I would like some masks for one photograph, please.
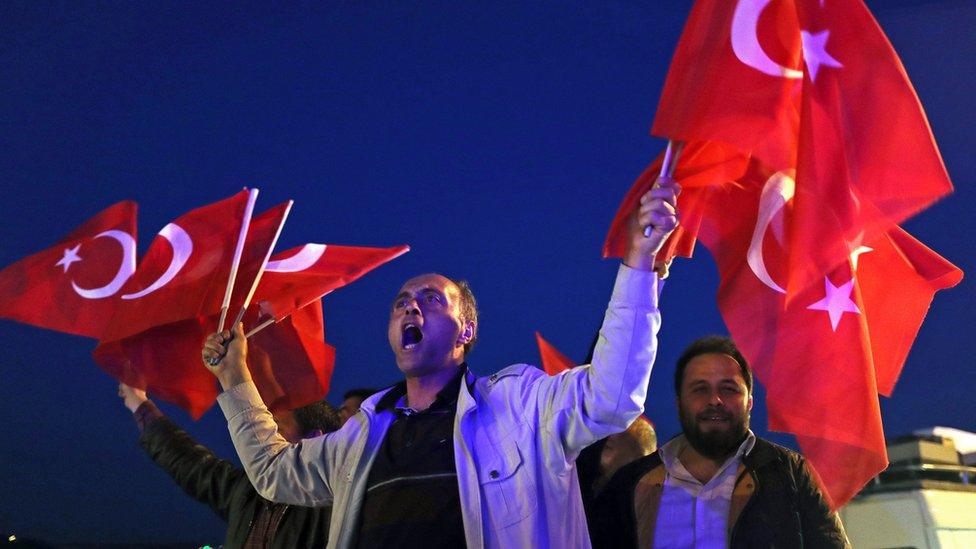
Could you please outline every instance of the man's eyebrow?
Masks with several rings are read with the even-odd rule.
[[[410,295],[409,292],[405,291],[401,291],[391,302],[391,304],[394,304],[401,299]]]

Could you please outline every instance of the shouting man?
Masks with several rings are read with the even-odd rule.
[[[291,444],[277,434],[273,418],[262,402],[245,365],[247,348],[241,327],[209,337],[201,356],[225,390],[218,400],[228,422],[234,444],[257,491],[270,500],[302,505],[333,505],[329,547],[588,547],[589,541],[574,461],[585,446],[627,428],[642,411],[660,324],[654,256],[677,223],[675,183],[664,181],[644,195],[631,221],[631,245],[616,280],[592,363],[553,378],[528,365],[513,365],[487,377],[477,377],[464,360],[475,341],[478,327],[475,299],[466,284],[435,273],[409,279],[396,294],[389,311],[388,338],[404,381],[365,400],[356,414],[336,433]]]

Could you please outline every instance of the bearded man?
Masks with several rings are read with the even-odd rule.
[[[677,407],[683,432],[650,455],[620,469],[605,490],[609,494],[597,520],[594,546],[655,548],[772,547],[849,547],[842,523],[830,509],[804,459],[799,454],[755,436],[749,428],[753,382],[750,366],[729,337],[710,336],[695,340],[678,359],[674,381]]]

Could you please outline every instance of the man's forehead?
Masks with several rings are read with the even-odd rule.
[[[741,370],[737,361],[732,357],[726,354],[720,353],[709,353],[696,356],[689,361],[686,367],[684,378],[687,384],[697,379],[711,379],[715,378],[722,379],[731,378],[739,382],[745,383]]]
[[[404,293],[413,293],[425,289],[433,289],[445,293],[451,292],[457,294],[459,291],[455,283],[445,276],[435,273],[428,273],[411,278],[405,282],[398,293],[398,295]]]

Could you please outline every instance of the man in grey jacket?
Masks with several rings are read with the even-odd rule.
[[[336,433],[291,444],[276,434],[275,422],[261,401],[245,365],[247,348],[241,327],[209,337],[202,351],[203,361],[217,377],[225,391],[218,399],[244,467],[259,493],[270,500],[303,505],[333,504],[329,547],[371,547],[386,544],[398,547],[588,547],[589,540],[575,467],[576,456],[587,444],[623,430],[641,413],[656,348],[656,334],[660,325],[654,257],[677,223],[675,183],[666,180],[645,195],[631,222],[631,244],[617,277],[592,363],[551,377],[528,365],[514,365],[488,377],[476,378],[463,361],[477,334],[476,307],[467,285],[433,273],[408,280],[393,299],[387,335],[405,381],[366,400],[358,412]]]

